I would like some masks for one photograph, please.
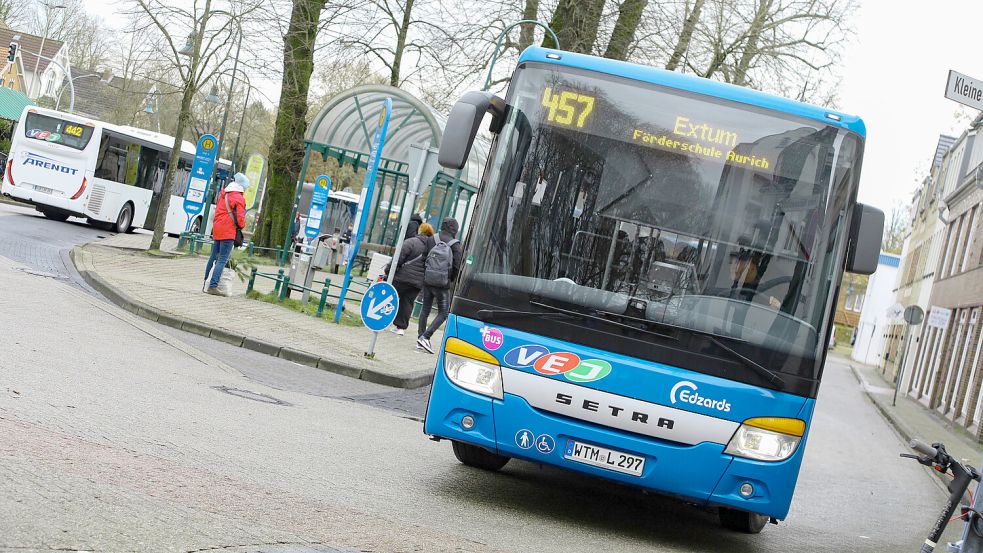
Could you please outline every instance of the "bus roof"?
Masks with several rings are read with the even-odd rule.
[[[696,93],[769,109],[822,122],[826,124],[843,128],[865,137],[866,131],[863,120],[859,117],[743,87],[699,77],[647,66],[581,54],[533,46],[526,49],[519,58],[519,62],[539,62],[588,70]]]
[[[27,106],[24,111],[31,111],[89,125],[99,126],[116,134],[133,137],[138,139],[161,147],[169,151],[173,146],[174,137],[161,133],[125,125],[117,125],[87,117],[37,106]],[[186,140],[182,140],[182,152],[193,157],[196,150],[196,145]],[[219,161],[219,165],[231,168],[231,161],[222,157]]]

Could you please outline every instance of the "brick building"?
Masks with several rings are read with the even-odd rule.
[[[895,302],[905,307],[916,305],[927,313],[944,227],[938,212],[938,197],[949,166],[943,164],[946,155],[956,141],[956,137],[941,135],[938,141],[929,176],[925,178],[913,195],[909,213],[911,225],[905,240],[895,288]],[[883,355],[883,373],[892,380],[896,379],[900,359],[904,356],[903,378],[907,381],[911,376],[914,352],[918,345],[920,326],[912,329],[912,335],[907,342],[907,351],[903,352],[905,336],[908,326],[903,320],[894,320],[888,328]]]
[[[955,423],[966,428],[983,442],[983,436],[980,421],[983,416],[983,371],[981,367],[983,343],[980,333],[983,304],[983,180],[983,139],[979,133],[982,116],[976,118],[968,131],[963,134],[946,156],[945,176],[941,181],[938,195],[944,227],[939,235],[939,252],[929,303],[930,309],[943,316],[921,325],[920,340],[914,351],[912,378],[904,387],[910,395]]]

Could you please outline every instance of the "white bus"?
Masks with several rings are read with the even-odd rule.
[[[32,205],[45,216],[62,222],[71,216],[86,218],[89,223],[119,232],[129,232],[136,228],[153,229],[174,137],[137,128],[115,125],[70,114],[28,105],[15,128],[1,189],[2,194]],[[183,200],[196,147],[184,140],[181,158],[174,177],[165,229],[168,234],[178,235],[188,227],[188,218],[183,209]],[[230,161],[222,159],[219,163],[220,173],[228,173]],[[194,232],[201,229],[201,214],[189,226]]]

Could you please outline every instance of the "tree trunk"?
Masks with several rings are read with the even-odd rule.
[[[732,83],[742,86],[746,84],[747,73],[750,68],[752,62],[757,55],[758,51],[758,43],[768,15],[774,0],[759,0],[758,8],[747,34],[747,38],[744,50],[735,68]]]
[[[632,44],[644,10],[649,0],[624,0],[619,9],[619,14],[613,30],[604,57],[624,61],[627,57],[629,48]]]
[[[705,0],[695,0],[694,4],[692,9],[684,20],[683,26],[672,54],[666,66],[666,70],[675,71],[683,61],[692,38],[693,33],[698,22]]]
[[[175,172],[180,160],[184,131],[191,117],[191,104],[198,85],[198,72],[201,56],[202,40],[209,16],[211,0],[206,0],[200,27],[196,29],[194,34],[192,58],[184,88],[175,136],[159,201],[150,250],[159,250],[163,239]],[[207,225],[201,225],[203,230]]]
[[[257,232],[257,242],[264,246],[281,245],[290,240],[287,236],[291,213],[294,208],[295,193],[304,157],[304,139],[310,79],[314,66],[313,57],[320,16],[327,0],[294,0],[290,23],[284,39],[284,60],[280,99],[277,112],[272,142],[269,148],[269,168],[266,200]]]
[[[520,31],[518,46],[520,52],[533,44],[536,25],[527,24],[521,26]],[[522,16],[522,20],[537,20],[538,16],[539,0],[526,0]]]
[[[404,52],[408,30],[411,20],[411,16],[414,0],[406,0],[406,4],[403,13],[402,23],[397,34],[397,42],[394,54],[390,79],[390,85],[394,87],[398,87],[400,83],[400,73],[401,59]]]
[[[560,0],[551,19],[550,26],[556,34],[562,48],[567,51],[588,54],[592,53],[597,35],[605,0]],[[551,48],[557,47],[548,35],[544,39],[543,46]]]

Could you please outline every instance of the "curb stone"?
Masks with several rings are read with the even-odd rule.
[[[392,375],[368,368],[364,368],[318,357],[309,353],[281,346],[252,337],[239,335],[227,330],[207,325],[163,312],[143,302],[133,299],[107,282],[87,265],[88,253],[84,250],[89,244],[75,247],[69,252],[69,257],[83,280],[118,307],[143,318],[171,327],[269,355],[345,376],[394,387],[413,389],[428,385],[432,380],[432,370],[416,372],[405,376]]]
[[[209,337],[238,347],[243,347],[243,343],[246,338],[242,335],[236,334],[216,327],[211,329]]]
[[[187,332],[205,337],[210,337],[211,332],[212,328],[208,326],[203,325],[193,321],[187,320],[182,324],[181,329]]]
[[[279,357],[292,362],[316,368],[318,365],[319,357],[315,355],[299,350],[286,347],[281,347],[279,353]]]
[[[350,365],[343,364],[324,358],[320,358],[317,363],[317,368],[323,370],[358,379],[363,379],[363,369]],[[413,385],[401,386],[401,387],[412,388]]]
[[[281,347],[261,340],[246,336],[244,338],[242,347],[278,358]]]

